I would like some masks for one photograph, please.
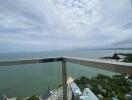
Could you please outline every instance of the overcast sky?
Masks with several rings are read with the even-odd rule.
[[[113,47],[132,47],[132,11],[131,0],[0,0],[0,52],[11,52],[34,51],[38,51],[65,50],[79,48],[97,48],[106,47],[104,48]]]

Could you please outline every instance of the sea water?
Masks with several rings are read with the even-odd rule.
[[[0,66],[0,91],[10,97],[16,96],[19,97],[25,97],[33,95],[38,95],[42,94],[50,87],[51,91],[52,89],[56,89],[60,84],[61,86],[61,63],[59,62],[49,62],[51,63],[37,64],[18,65],[12,66]],[[14,53],[8,53],[0,54],[0,60],[14,60],[23,59],[38,58],[55,57],[60,56],[77,57],[82,58],[99,59],[100,57],[107,56],[112,56],[115,51],[113,50],[73,50],[70,51],[66,51],[46,52],[42,52]],[[68,77],[78,78],[82,76],[92,77],[97,75],[98,74],[112,75],[116,74],[116,73],[99,69],[83,66],[75,64],[67,63],[67,69]],[[132,53],[132,50],[118,50],[117,53]]]

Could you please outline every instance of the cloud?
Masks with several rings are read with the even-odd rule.
[[[54,50],[67,49],[88,47],[86,48],[113,46],[117,45],[123,47],[127,47],[131,45],[132,19],[132,11],[129,0],[109,0],[111,1],[103,0],[27,0],[0,0],[0,51],[6,52],[7,48],[10,48],[11,52],[20,51],[29,51]],[[14,50],[18,47],[19,49]]]

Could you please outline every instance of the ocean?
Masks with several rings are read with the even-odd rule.
[[[9,97],[25,97],[33,95],[38,95],[42,94],[50,87],[51,90],[56,89],[60,84],[61,86],[61,63],[59,62],[50,62],[52,63],[36,64],[21,65],[9,66],[0,66],[0,92],[5,94]],[[69,51],[65,51],[45,52],[40,52],[20,53],[6,53],[0,54],[0,60],[12,60],[36,58],[56,57],[59,56],[77,57],[81,58],[98,59],[101,57],[108,56],[112,56],[115,51],[115,50],[73,50]],[[67,63],[67,69],[68,77],[78,78],[82,76],[93,77],[97,75],[97,74],[114,75],[119,73],[116,73],[104,70],[88,67],[83,66],[75,64]],[[117,54],[118,53],[132,53],[132,50],[116,50]]]

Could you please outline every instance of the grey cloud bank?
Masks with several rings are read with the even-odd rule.
[[[96,0],[0,0],[0,52],[8,52],[31,51],[40,51],[57,50],[79,48],[91,48],[112,47],[132,47],[132,9],[130,0]]]

